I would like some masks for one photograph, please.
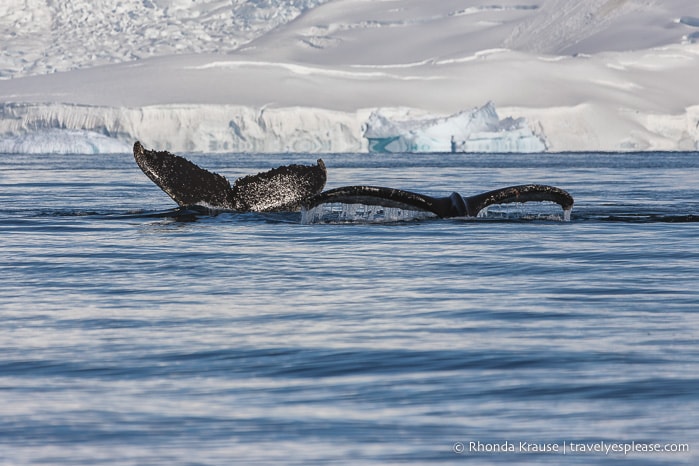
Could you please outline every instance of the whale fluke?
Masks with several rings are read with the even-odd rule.
[[[482,210],[490,205],[508,203],[520,203],[536,201],[549,201],[559,204],[564,211],[569,211],[573,205],[573,198],[568,192],[556,187],[545,185],[531,184],[507,187],[468,197],[464,197],[455,192],[445,197],[435,197],[398,189],[372,186],[349,186],[332,189],[321,193],[308,199],[304,204],[304,208],[309,209],[322,204],[335,203],[375,205],[386,207],[431,212],[441,218],[464,217],[475,217]]]
[[[138,141],[134,145],[133,151],[136,162],[143,172],[181,207],[187,207],[195,205],[217,207],[223,209],[235,209],[235,196],[227,179],[223,176],[203,169],[184,158],[165,151],[146,150]]]
[[[143,172],[181,207],[201,206],[210,208],[243,212],[254,211],[263,212],[299,210],[303,200],[321,192],[327,179],[325,164],[319,158],[317,165],[287,165],[254,175],[245,176],[236,180],[233,187],[224,176],[208,171],[180,156],[164,151],[147,150],[137,140],[133,149],[135,160]]]
[[[232,188],[236,204],[235,210],[242,211],[268,212],[273,211],[296,211],[300,209],[303,201],[321,192],[325,185],[327,177],[326,167],[322,159],[317,159],[317,165],[308,166],[295,164],[283,166],[255,175],[250,175],[237,179]]]
[[[472,196],[465,198],[468,214],[470,216],[477,216],[480,211],[491,205],[510,203],[519,203],[549,201],[560,205],[564,212],[569,211],[573,208],[574,200],[572,196],[565,190],[549,185],[530,184],[507,187]]]

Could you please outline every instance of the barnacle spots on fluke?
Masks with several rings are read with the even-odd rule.
[[[325,164],[319,159],[317,165],[287,165],[254,175],[250,175],[237,179],[232,186],[224,176],[208,171],[180,156],[164,151],[147,150],[137,141],[134,145],[134,156],[138,165],[145,174],[181,207],[200,206],[214,209],[231,210],[242,212],[254,211],[263,212],[299,210],[303,201],[316,194],[320,193],[324,187],[327,178]]]

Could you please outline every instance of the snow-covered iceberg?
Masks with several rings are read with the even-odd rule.
[[[493,102],[489,102],[482,107],[457,113],[446,117],[412,117],[405,115],[394,117],[385,116],[381,111],[373,111],[363,129],[363,135],[368,141],[369,152],[514,152],[528,153],[545,151],[547,147],[544,136],[535,134],[528,126],[524,118],[514,119],[510,117],[500,119]]]

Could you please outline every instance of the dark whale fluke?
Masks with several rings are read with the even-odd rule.
[[[507,187],[468,197],[464,197],[455,192],[446,197],[433,197],[399,189],[370,186],[349,186],[328,190],[309,198],[304,204],[304,209],[310,209],[322,204],[335,203],[377,205],[385,207],[431,212],[441,218],[462,217],[476,217],[481,210],[491,205],[507,203],[520,203],[536,201],[549,201],[558,203],[566,213],[572,209],[574,201],[569,193],[559,188],[546,185],[530,184]]]
[[[186,207],[198,205],[203,206],[217,207],[223,209],[235,209],[236,202],[234,194],[229,182],[224,176],[213,173],[201,168],[184,158],[165,151],[146,150],[138,141],[134,144],[133,151],[136,162],[143,172],[181,207]]]
[[[264,172],[239,178],[235,182],[232,188],[235,201],[235,210],[245,212],[297,211],[301,208],[303,201],[314,195],[319,194],[324,188],[327,177],[326,167],[322,159],[317,159],[317,165],[310,166],[294,164],[283,166]]]
[[[467,206],[468,216],[477,216],[480,211],[491,205],[510,203],[519,203],[549,201],[560,205],[564,212],[568,212],[572,210],[574,203],[574,199],[567,191],[553,186],[534,184],[527,184],[503,188],[464,198]]]
[[[242,212],[255,211],[262,212],[299,210],[304,200],[323,191],[327,177],[325,165],[322,159],[318,159],[318,164],[311,166],[293,164],[237,179],[232,187],[224,176],[203,169],[184,158],[165,151],[147,150],[137,141],[133,149],[135,161],[143,172],[181,207],[202,206],[216,209],[231,210]]]

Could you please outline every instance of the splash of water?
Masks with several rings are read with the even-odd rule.
[[[303,209],[301,213],[301,224],[343,223],[392,223],[422,220],[437,217],[429,212],[410,210],[372,205],[336,203],[328,203],[319,205],[310,209]],[[547,202],[540,203],[513,203],[487,207],[478,213],[477,218],[483,219],[520,220],[571,221],[571,209],[563,210],[561,216],[559,204]]]
[[[306,224],[331,223],[391,223],[422,220],[430,218],[437,218],[434,214],[427,212],[385,207],[381,206],[358,204],[331,203],[319,205],[310,209],[303,209],[301,215],[301,223]]]
[[[489,206],[483,209],[478,213],[477,218],[483,219],[514,220],[534,220],[557,221],[569,222],[571,218],[572,207],[561,212],[559,204],[549,202],[541,202],[537,203],[531,202],[526,203],[512,203]]]

